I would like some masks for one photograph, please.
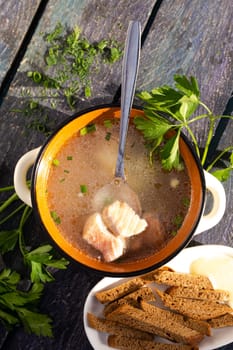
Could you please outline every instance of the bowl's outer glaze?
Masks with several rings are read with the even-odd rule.
[[[87,110],[76,115],[67,121],[49,138],[47,142],[42,148],[35,163],[32,175],[32,203],[39,221],[52,239],[61,250],[70,258],[79,263],[104,275],[113,276],[124,276],[137,275],[148,271],[158,267],[167,262],[186,246],[192,237],[203,211],[205,192],[205,182],[202,168],[199,161],[187,139],[183,134],[180,143],[180,151],[187,168],[191,184],[191,201],[189,210],[183,224],[174,238],[170,240],[165,247],[148,258],[131,263],[107,263],[96,260],[86,255],[80,250],[67,242],[59,230],[59,225],[56,225],[51,217],[50,212],[46,198],[47,184],[47,180],[49,173],[49,169],[59,150],[65,142],[81,129],[101,116],[120,118],[120,107],[107,105]],[[140,116],[144,115],[142,109],[136,107],[131,110],[131,117]]]

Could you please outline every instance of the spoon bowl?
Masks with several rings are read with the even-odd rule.
[[[102,211],[104,207],[118,200],[122,202],[126,202],[139,216],[142,212],[141,204],[137,194],[131,188],[125,180],[126,179],[120,178],[114,178],[111,183],[107,184],[97,191],[94,197],[94,203],[93,207],[94,211]]]

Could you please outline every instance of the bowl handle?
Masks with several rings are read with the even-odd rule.
[[[196,235],[213,227],[219,223],[219,222],[222,218],[224,214],[226,206],[226,196],[224,188],[221,182],[214,176],[208,172],[204,170],[204,173],[206,185],[206,190],[211,192],[213,198],[213,202],[211,210],[206,214],[202,216],[196,229],[194,235]]]
[[[14,173],[14,183],[15,191],[19,198],[26,204],[31,207],[32,207],[31,196],[30,190],[27,184],[27,175],[28,171],[35,161],[41,147],[38,147],[24,154],[18,161],[15,168]]]

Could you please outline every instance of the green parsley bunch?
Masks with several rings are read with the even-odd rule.
[[[181,163],[179,148],[179,138],[183,129],[190,137],[203,166],[205,164],[210,143],[213,136],[217,121],[221,118],[228,118],[233,119],[232,116],[221,115],[216,116],[200,98],[200,92],[197,80],[193,77],[187,78],[186,76],[174,75],[175,88],[167,85],[153,89],[151,92],[143,91],[137,95],[144,103],[144,107],[145,117],[136,117],[134,121],[137,129],[141,130],[144,135],[149,150],[150,160],[152,163],[154,152],[158,152],[164,169],[169,170],[173,168],[179,169],[182,166]],[[208,167],[206,170],[210,171],[220,158],[221,159],[226,153],[230,153],[228,165],[223,169],[216,170],[213,173],[221,182],[228,179],[233,168],[233,145],[230,145],[221,152]],[[208,118],[209,126],[208,133],[203,152],[202,153],[196,138],[192,130],[191,125],[196,121]],[[195,114],[199,106],[203,106],[204,113],[200,115]],[[174,130],[176,131],[170,139],[166,137],[168,130]]]
[[[50,269],[65,269],[69,263],[65,258],[56,257],[56,254],[51,245],[47,244],[42,245],[34,249],[27,247],[24,240],[24,227],[26,223],[31,215],[32,209],[19,201],[18,197],[14,190],[13,186],[0,188],[0,194],[8,193],[14,191],[11,195],[0,204],[0,225],[4,228],[4,223],[11,219],[17,214],[21,212],[20,220],[18,225],[12,229],[0,229],[0,253],[4,260],[5,254],[15,254],[16,250],[20,252],[25,271],[29,271],[29,276],[26,276],[30,283],[30,287],[28,291],[23,291],[19,288],[25,277],[22,278],[19,273],[6,266],[0,271],[0,320],[9,330],[16,326],[23,325],[25,330],[30,333],[33,333],[39,336],[52,336],[52,319],[47,315],[40,313],[39,308],[39,304],[43,291],[45,283],[55,280]]]

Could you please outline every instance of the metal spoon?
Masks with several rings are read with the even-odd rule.
[[[140,22],[136,21],[130,21],[127,33],[123,60],[122,73],[121,100],[121,109],[120,132],[118,154],[115,171],[115,176],[112,182],[100,188],[94,196],[93,205],[95,211],[101,211],[103,207],[117,200],[124,201],[140,215],[141,213],[141,205],[137,194],[129,186],[126,181],[124,170],[124,156],[126,140],[128,129],[130,112],[132,105],[135,91],[139,62],[141,39],[141,29]]]

